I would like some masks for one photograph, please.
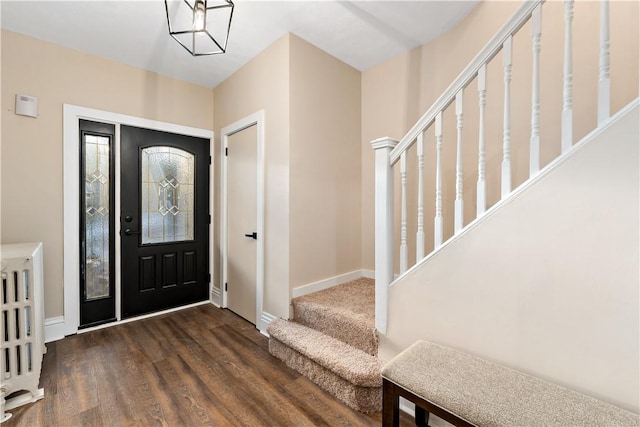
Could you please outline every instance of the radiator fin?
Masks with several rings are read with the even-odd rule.
[[[43,272],[42,243],[35,244],[21,244],[3,245],[0,251],[2,255],[1,266],[1,315],[0,319],[2,350],[0,354],[0,377],[2,381],[2,387],[0,391],[0,423],[12,416],[4,411],[39,400],[44,396],[44,390],[38,387],[43,355],[45,351],[44,340]]]

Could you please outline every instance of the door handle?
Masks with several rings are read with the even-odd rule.
[[[124,234],[128,236],[136,234],[141,234],[141,232],[139,231],[132,231],[132,230],[127,228],[124,232]]]
[[[250,234],[245,234],[245,237],[249,237],[255,239],[253,240],[257,240],[257,232],[254,232]]]

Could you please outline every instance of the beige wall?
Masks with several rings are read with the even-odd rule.
[[[219,175],[220,167],[220,132],[222,128],[262,109],[265,111],[265,148],[266,164],[265,201],[266,205],[265,220],[265,282],[263,310],[273,315],[287,318],[289,314],[289,223],[290,219],[289,208],[290,191],[289,186],[289,123],[289,56],[290,36],[286,34],[214,89],[215,108],[216,154],[216,182],[220,183]],[[218,239],[215,252],[216,268],[216,286],[219,286],[221,278],[219,243]],[[220,223],[219,208],[220,204],[218,183],[214,223],[216,223],[216,236],[220,236],[218,228]]]
[[[355,270],[360,268],[360,111],[360,73],[296,36],[288,33],[215,89],[215,128],[218,139],[222,128],[261,109],[265,110],[266,182],[265,253],[265,294],[263,310],[272,315],[288,317],[290,290],[295,287]]]
[[[63,229],[62,129],[62,107],[64,103],[207,129],[213,129],[213,95],[212,90],[90,55],[8,31],[2,31],[2,92],[1,96],[2,116],[2,210],[2,242],[42,241],[44,246],[46,317],[63,316],[63,275],[62,271]],[[14,115],[15,93],[32,95],[39,99],[39,117],[35,119]]]
[[[266,114],[266,267],[265,312],[287,317],[290,288],[360,268],[373,269],[373,152],[368,142],[383,135],[400,138],[521,3],[520,2],[483,2],[452,31],[433,41],[360,73],[293,35],[284,36],[215,89],[208,89],[9,32],[2,32],[2,241],[44,240],[48,300],[47,317],[62,315],[62,103],[68,103],[216,131],[215,174],[220,169],[219,129],[262,108]],[[611,2],[613,112],[638,94],[638,2]],[[576,140],[595,122],[594,104],[597,69],[597,5],[581,1],[576,5],[575,80],[575,108],[588,118],[575,126]],[[498,141],[487,149],[490,202],[497,202],[500,158],[502,83],[500,59],[489,67],[488,90],[487,141]],[[465,93],[465,223],[475,216],[475,183],[477,171],[477,97],[474,83]],[[542,69],[561,69],[562,10],[560,2],[547,2],[543,14]],[[515,40],[513,104],[527,116],[529,110],[530,50],[527,40],[530,30],[527,26]],[[559,78],[543,78],[543,134],[555,142],[543,150],[543,165],[558,152]],[[445,113],[444,167],[451,174],[444,181],[445,215],[453,213],[454,117],[450,110]],[[514,119],[514,179],[515,183],[524,181],[528,162],[528,117]],[[39,97],[40,117],[34,120],[12,114],[15,92]],[[432,244],[433,186],[430,182],[425,197],[425,220],[428,250]],[[427,179],[434,180],[433,139],[430,135],[425,146]],[[409,236],[415,234],[415,192],[410,193]],[[220,286],[219,241],[215,241],[214,286]],[[219,199],[215,199],[215,236],[219,236]],[[452,223],[445,220],[445,236],[452,234]],[[410,161],[410,174],[415,175],[415,164]],[[360,137],[360,147],[352,142]]]
[[[362,268],[373,269],[374,240],[373,211],[373,151],[368,143],[373,139],[385,136],[400,139],[504,23],[513,15],[522,2],[483,2],[452,31],[433,41],[396,57],[362,73]],[[542,13],[541,90],[541,166],[545,165],[559,153],[562,98],[563,13],[562,2],[545,2]],[[574,21],[574,143],[595,127],[596,86],[598,78],[598,34],[599,4],[595,2],[576,2]],[[638,2],[634,1],[610,2],[611,39],[612,112],[616,111],[638,96]],[[531,29],[528,23],[514,38],[512,94],[512,181],[514,188],[528,178],[531,98]],[[502,152],[503,67],[501,53],[489,64],[487,72],[486,144],[488,207],[499,201]],[[478,144],[478,106],[477,83],[475,79],[465,91],[463,142],[465,225],[475,218]],[[455,194],[456,133],[454,108],[450,107],[443,114],[444,138],[442,157],[443,171],[443,205],[445,239],[453,234],[453,209]],[[435,144],[434,131],[431,127],[425,135],[425,227],[427,252],[433,249],[433,220],[435,209]],[[415,147],[409,151],[408,229],[410,266],[414,262],[417,203]],[[396,220],[396,235],[399,236],[399,221]],[[396,198],[400,191],[396,178]],[[398,248],[396,243],[396,264]]]
[[[356,70],[296,36],[292,35],[290,39],[290,266],[290,284],[291,288],[361,269],[360,246],[360,191],[361,187],[360,118],[360,72]]]
[[[568,159],[506,205],[487,216],[469,232],[450,243],[422,266],[391,287],[389,295],[390,316],[386,336],[381,336],[380,357],[386,361],[419,339],[429,340],[463,350],[545,378],[636,412],[639,408],[640,296],[639,197],[639,109],[638,105],[622,120],[573,153]]]

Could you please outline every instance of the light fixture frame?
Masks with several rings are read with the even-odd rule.
[[[168,0],[164,0],[169,34],[186,50],[193,56],[205,56],[225,53],[229,36],[234,7],[233,0],[221,0],[227,4],[224,4],[207,7],[207,0],[203,0],[205,5],[205,20],[204,29],[200,30],[195,29],[175,31],[173,30],[169,13],[169,9]],[[219,43],[207,29],[207,22],[209,11],[230,8],[229,20],[227,26],[225,39],[223,44]],[[202,34],[207,36],[219,49],[219,51],[196,52],[195,40],[196,34]],[[191,41],[191,47],[184,44],[176,35],[192,34]],[[193,14],[197,1],[195,0],[192,7],[188,0],[183,0]]]

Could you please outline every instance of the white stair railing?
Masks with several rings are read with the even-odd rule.
[[[604,121],[610,117],[610,75],[609,71],[610,63],[610,51],[609,28],[610,24],[609,15],[609,5],[608,1],[601,1],[600,38],[599,73],[598,96],[598,125],[602,124]]]
[[[498,32],[399,142],[389,138],[376,139],[371,144],[375,151],[375,236],[376,328],[385,334],[387,325],[387,293],[394,276],[394,207],[394,166],[400,162],[401,213],[399,259],[399,274],[404,274],[409,267],[408,258],[407,200],[408,196],[408,150],[417,143],[417,227],[415,242],[416,265],[431,254],[425,250],[424,194],[425,156],[435,156],[435,211],[433,235],[434,240],[433,253],[444,244],[444,221],[453,221],[453,237],[465,229],[463,190],[463,113],[464,107],[463,92],[473,81],[477,80],[478,110],[478,168],[476,194],[476,220],[487,211],[487,148],[485,115],[487,103],[487,66],[501,51],[504,86],[503,99],[502,148],[500,193],[502,201],[513,191],[512,150],[512,80],[514,35],[527,23],[531,25],[532,64],[530,133],[529,144],[529,179],[538,174],[541,168],[540,160],[541,142],[540,132],[541,88],[542,12],[543,0],[527,1]],[[560,150],[562,155],[568,152],[573,144],[573,30],[574,0],[563,0],[564,40],[562,111],[558,119],[561,124]],[[610,117],[610,74],[609,3],[603,0],[600,11],[600,46],[597,60],[599,65],[597,113],[598,126]],[[455,140],[456,149],[454,216],[449,218],[444,217],[443,176],[443,146]],[[455,101],[456,138],[444,134],[443,114]],[[425,148],[425,135],[432,126],[435,139],[435,152],[429,153]],[[466,218],[467,226],[474,218]]]
[[[563,0],[565,24],[564,29],[564,52],[565,52],[563,64],[564,69],[563,84],[563,99],[562,128],[561,143],[562,153],[566,153],[571,147],[573,135],[573,108],[572,87],[573,83],[572,68],[572,46],[573,36],[572,31],[573,9],[574,0]]]

